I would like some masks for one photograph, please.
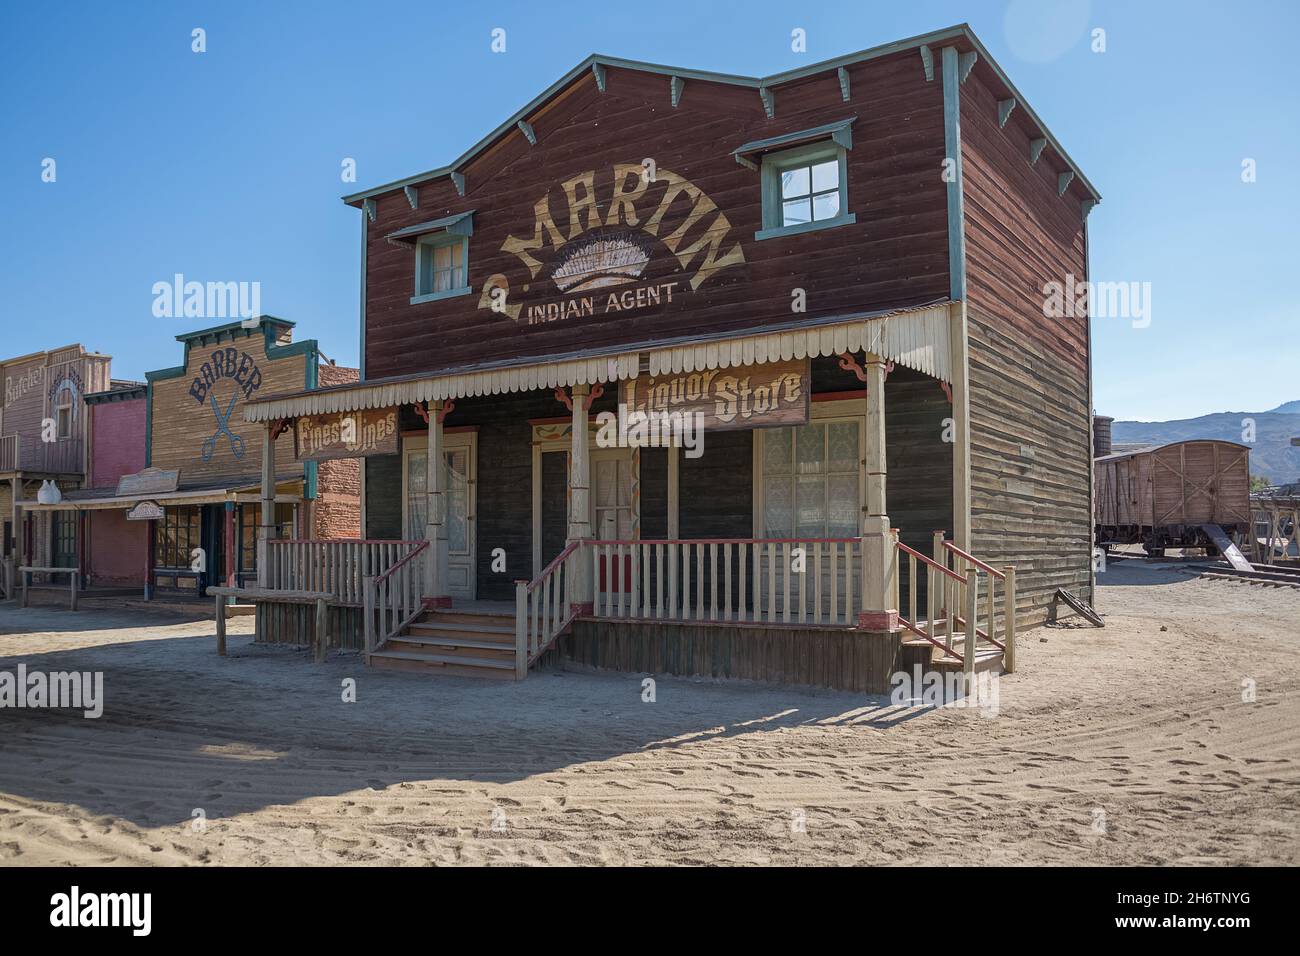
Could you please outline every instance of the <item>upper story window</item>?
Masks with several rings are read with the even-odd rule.
[[[759,240],[851,224],[857,219],[849,210],[847,154],[852,147],[851,127],[855,117],[813,129],[792,133],[746,144],[733,152],[738,162],[760,172],[762,196],[762,228],[754,236]]]
[[[60,405],[57,410],[57,437],[61,439],[72,438],[73,424],[72,407],[69,405]]]
[[[830,220],[840,216],[841,206],[839,163],[835,157],[819,162],[808,162],[780,172],[781,192],[781,225],[786,226]]]
[[[472,291],[469,279],[469,238],[472,234],[473,210],[403,228],[384,236],[388,241],[395,244],[405,244],[414,248],[414,291],[410,301],[411,305],[467,294]]]
[[[468,292],[466,265],[468,241],[467,237],[443,234],[432,238],[425,239],[417,244],[417,271],[416,296],[435,296],[440,293]]]

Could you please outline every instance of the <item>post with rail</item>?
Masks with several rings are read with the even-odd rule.
[[[589,405],[593,397],[591,386],[575,382],[570,391],[572,423],[569,486],[569,507],[567,543],[586,542],[594,537],[590,522],[590,457],[588,423]],[[591,613],[594,606],[595,590],[598,585],[593,565],[579,558],[576,562],[571,591],[574,602],[583,613]],[[580,545],[576,553],[580,556],[583,549]]]
[[[1005,574],[1004,585],[1004,670],[1008,673],[1015,672],[1016,616],[1016,597],[1015,566],[1008,566],[1003,569]]]
[[[865,367],[867,393],[865,423],[865,453],[866,493],[861,541],[862,553],[862,585],[860,591],[861,608],[858,623],[859,629],[892,632],[898,628],[898,612],[896,603],[892,601],[893,583],[886,578],[892,566],[891,552],[896,553],[886,508],[886,452],[884,396],[885,364],[883,357],[867,352]]]
[[[967,678],[973,676],[975,661],[977,634],[978,592],[978,569],[971,564],[966,571],[966,604],[965,613],[966,619],[963,670]],[[967,693],[972,685],[967,683]]]
[[[527,588],[529,583],[525,580],[516,580],[515,651],[515,673],[516,679],[521,680],[527,675],[529,651],[527,630],[528,626],[527,606],[528,602]]]
[[[939,635],[938,622],[943,606],[941,602],[944,591],[944,575],[937,572],[931,571],[927,579],[928,585],[927,603],[930,627],[930,633],[932,637]],[[937,529],[933,534],[932,558],[936,565],[946,567],[946,552],[943,545],[945,537],[945,532]]]
[[[275,524],[275,440],[273,432],[274,423],[268,421],[263,424],[261,475],[261,485],[257,566],[258,585],[262,588],[269,588],[269,562],[270,554],[269,543],[274,534]]]
[[[445,473],[443,419],[448,409],[444,400],[427,401],[428,436],[426,466],[426,525],[425,536],[429,546],[429,553],[425,566],[425,597],[428,604],[437,607],[450,605],[450,598],[445,594],[446,586],[445,572],[447,555]]]

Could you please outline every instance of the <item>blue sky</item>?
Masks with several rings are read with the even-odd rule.
[[[1094,360],[1097,409],[1120,418],[1166,419],[1220,411],[1262,411],[1300,396],[1300,313],[1293,293],[1300,187],[1288,168],[1300,155],[1294,71],[1280,44],[1300,29],[1300,6],[1287,0],[1245,4],[1044,0],[949,2],[687,3],[321,3],[9,3],[0,15],[0,173],[6,188],[6,228],[0,231],[4,292],[0,354],[13,355],[78,341],[114,356],[114,376],[135,378],[178,361],[176,335],[196,322],[152,316],[152,284],[178,272],[199,280],[260,280],[263,311],[296,320],[339,363],[357,364],[359,214],[338,201],[342,194],[435,167],[451,160],[591,52],[747,75],[770,73],[962,22],[972,27],[1104,197],[1090,219],[1093,279],[1151,283],[1151,326],[1110,318],[1096,324]],[[339,181],[343,157],[357,159],[357,185]],[[507,29],[507,53],[489,51],[492,28]],[[791,52],[790,32],[807,30],[808,53]],[[207,53],[190,52],[194,27],[207,31]],[[45,156],[57,161],[57,182],[40,181]],[[1106,30],[1106,52],[1091,52],[1090,33]],[[1245,158],[1256,160],[1257,182],[1240,181]]]

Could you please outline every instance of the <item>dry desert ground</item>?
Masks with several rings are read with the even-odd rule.
[[[1040,627],[1021,635],[1018,673],[1001,678],[996,717],[970,709],[895,707],[886,697],[660,677],[653,703],[642,702],[642,675],[542,672],[519,684],[365,669],[356,655],[337,654],[318,666],[302,651],[253,645],[249,619],[234,620],[229,658],[215,656],[212,623],[137,611],[0,607],[0,669],[92,670],[104,673],[105,711],[98,720],[61,710],[0,710],[0,863],[5,864],[1042,864],[1296,864],[1300,856],[1300,590],[1196,577],[1170,567],[1124,561],[1103,574],[1098,603],[1107,627]],[[341,700],[347,678],[356,680],[356,702]],[[1254,681],[1255,701],[1242,700],[1244,681]]]

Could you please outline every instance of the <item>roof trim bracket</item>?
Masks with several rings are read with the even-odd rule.
[[[847,103],[850,99],[850,78],[846,67],[840,66],[837,71],[839,83],[843,100]]]
[[[464,174],[454,170],[450,173],[450,177],[460,197],[465,197],[466,185]]]
[[[1058,195],[1063,196],[1065,192],[1074,178],[1074,173],[1071,169],[1058,174]]]
[[[959,77],[961,84],[966,81],[978,59],[978,54],[975,50],[963,53],[960,53],[958,59]]]
[[[1014,97],[998,101],[998,109],[999,127],[1004,128],[1011,114],[1017,105],[1017,99]]]
[[[1029,161],[1031,165],[1036,165],[1047,143],[1046,138],[1040,137],[1029,140]]]
[[[520,119],[517,123],[518,128],[525,136],[531,146],[536,146],[537,142],[537,137],[534,129],[526,120]]]
[[[671,101],[673,108],[677,108],[679,104],[685,81],[681,76],[673,75],[670,79],[670,87]]]
[[[377,202],[372,198],[368,198],[363,201],[363,209],[371,222],[376,221],[377,213]]]
[[[767,118],[770,119],[774,118],[774,95],[771,89],[765,86],[760,86],[759,90],[759,94],[763,104]]]
[[[932,49],[927,45],[920,45],[919,50],[923,65],[926,81],[931,83],[934,79],[934,61]]]
[[[606,70],[604,64],[598,62],[592,63],[592,72],[596,82],[599,92],[606,93]]]
[[[417,209],[419,201],[418,196],[418,191],[417,187],[408,185],[403,187],[404,192],[408,202],[412,210]]]

